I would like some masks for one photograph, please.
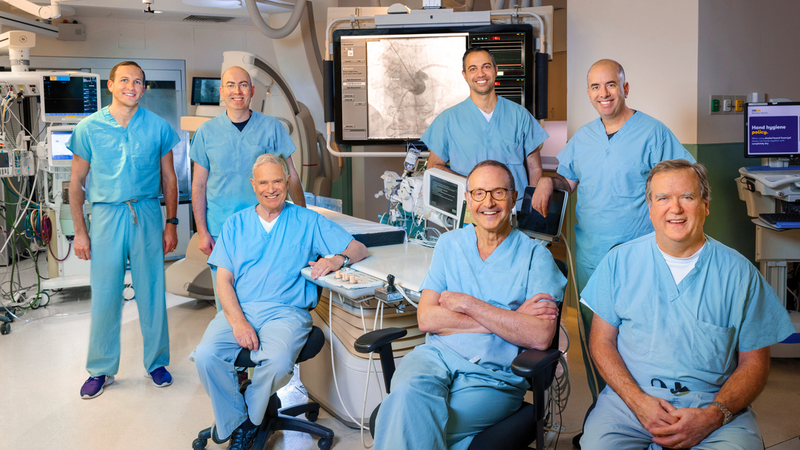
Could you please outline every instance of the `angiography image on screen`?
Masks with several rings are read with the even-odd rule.
[[[406,37],[396,36],[367,42],[367,95],[369,111],[369,139],[395,139],[419,138],[439,113],[469,97],[469,89],[463,78],[461,57],[466,46],[466,35],[442,37]]]

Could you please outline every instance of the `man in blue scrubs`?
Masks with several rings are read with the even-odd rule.
[[[487,50],[474,46],[463,55],[463,76],[470,89],[470,96],[462,102],[442,112],[428,128],[421,138],[430,151],[427,168],[437,168],[464,176],[479,162],[490,159],[502,162],[511,170],[516,185],[522,192],[527,185],[535,186],[542,174],[541,156],[537,148],[549,137],[536,119],[523,107],[496,94],[494,89],[497,70],[495,59]],[[522,201],[521,194],[515,206],[520,209]]]
[[[279,155],[288,161],[290,179],[289,192],[295,204],[305,206],[303,189],[291,158],[295,147],[287,131],[277,119],[249,109],[255,90],[249,73],[241,67],[235,66],[225,70],[221,80],[220,95],[226,106],[226,112],[202,124],[193,137],[189,156],[194,162],[192,189],[192,204],[199,240],[199,250],[210,256],[223,224],[230,215],[254,204],[257,200],[249,183],[251,167],[258,156],[267,153]],[[216,291],[216,271],[212,270],[217,308],[221,308]]]
[[[703,234],[703,224],[709,212],[710,189],[704,166],[683,160],[661,162],[650,172],[646,188],[649,213],[655,232],[613,248],[602,261],[582,293],[583,301],[596,313],[589,347],[602,376],[608,381],[586,423],[580,446],[584,449],[673,449],[718,450],[764,448],[750,405],[766,385],[770,360],[769,346],[787,338],[795,331],[786,311],[767,282],[745,257]]]
[[[177,247],[177,179],[174,171],[172,149],[180,140],[177,134],[165,120],[137,105],[145,89],[145,72],[134,62],[126,61],[111,69],[108,88],[112,95],[111,105],[83,120],[76,127],[67,147],[74,153],[71,171],[69,202],[75,230],[74,251],[78,258],[91,261],[90,283],[92,289],[91,328],[87,366],[90,376],[81,389],[81,397],[87,399],[99,396],[104,387],[112,383],[119,367],[120,349],[120,328],[125,270],[129,260],[143,338],[146,375],[156,387],[170,386],[172,378],[166,368],[169,363],[169,342],[165,294],[163,256]],[[86,193],[92,206],[91,239],[87,229],[83,209],[85,198],[84,187],[88,173],[92,175]],[[163,189],[167,218],[164,226],[159,197]]]
[[[598,119],[580,128],[558,155],[559,165],[556,177],[544,177],[537,186],[532,202],[534,207],[545,216],[554,187],[571,193],[577,190],[575,237],[575,275],[578,292],[582,291],[601,259],[612,247],[652,232],[653,228],[648,218],[644,192],[645,181],[651,168],[661,161],[679,158],[694,161],[670,130],[661,122],[625,104],[630,88],[621,65],[613,60],[600,60],[591,67],[587,76],[587,90],[591,103],[600,115]],[[606,384],[592,366],[584,344],[583,355],[587,369],[589,386],[594,400]],[[590,333],[592,313],[581,305],[582,326],[581,335],[585,345]]]
[[[317,287],[303,278],[299,272],[307,265],[313,266],[312,277],[318,278],[351,262],[356,262],[367,256],[367,249],[339,226],[315,212],[286,202],[290,176],[285,160],[273,154],[265,154],[258,157],[253,168],[252,186],[258,203],[230,216],[224,225],[208,262],[217,268],[217,287],[222,307],[208,327],[193,356],[202,383],[212,402],[217,430],[220,437],[230,437],[229,449],[245,449],[249,447],[266,410],[269,397],[291,379],[295,361],[313,325],[309,310],[317,305]],[[251,350],[251,358],[257,365],[250,385],[244,396],[240,395],[234,362],[242,348]],[[317,255],[331,255],[315,261]]]
[[[476,224],[444,234],[437,243],[429,271],[423,284],[417,315],[420,330],[427,333],[425,344],[417,347],[404,357],[392,379],[391,393],[383,402],[376,418],[375,449],[467,449],[477,433],[518,411],[529,384],[526,380],[513,374],[510,365],[519,352],[526,348],[547,349],[557,331],[558,302],[562,301],[566,280],[557,267],[549,251],[510,225],[510,217],[517,197],[513,176],[504,164],[489,159],[477,165],[468,176],[467,203]]]

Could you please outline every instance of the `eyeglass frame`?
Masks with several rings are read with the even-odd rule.
[[[516,192],[516,190],[509,188],[497,187],[490,190],[479,188],[467,191],[470,195],[473,201],[480,202],[486,200],[486,196],[479,200],[475,198],[474,193],[478,191],[483,191],[485,196],[488,193],[490,197],[496,201],[501,201],[505,200],[508,196],[508,192]],[[502,198],[496,198],[493,193],[499,190],[503,190],[504,194]]]

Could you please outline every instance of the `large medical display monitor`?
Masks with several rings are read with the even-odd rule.
[[[99,79],[98,74],[75,72],[73,73],[48,73],[42,75],[41,109],[42,113],[42,121],[50,123],[76,123],[99,110],[100,105],[99,86]]]
[[[496,93],[523,106],[533,112],[534,87],[533,26],[522,24],[518,25],[472,27],[335,30],[334,35],[334,92],[335,138],[338,143],[353,145],[380,145],[403,144],[410,140],[418,140],[437,116],[446,109],[466,99],[469,95],[469,88],[462,75],[462,55],[468,47],[480,46],[493,54],[498,65],[498,74],[495,84]]]
[[[220,93],[219,89],[221,84],[221,78],[197,77],[193,77],[192,82],[191,105],[220,105]]]
[[[745,110],[745,157],[756,158],[788,158],[800,155],[800,103],[747,103]]]

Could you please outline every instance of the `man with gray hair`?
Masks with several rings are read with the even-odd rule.
[[[608,384],[587,419],[580,444],[582,449],[748,449],[764,448],[750,405],[763,389],[769,372],[770,346],[787,338],[795,331],[787,313],[764,278],[746,258],[703,233],[704,218],[709,214],[710,190],[704,166],[681,160],[659,162],[651,171],[646,181],[647,205],[655,232],[613,248],[603,259],[582,293],[582,302],[596,314],[590,338],[590,351],[600,372]]]
[[[266,409],[270,396],[290,380],[295,361],[311,330],[312,320],[308,310],[317,305],[317,287],[300,276],[301,269],[309,265],[313,266],[312,277],[317,278],[367,256],[366,248],[338,225],[315,212],[286,202],[290,175],[284,159],[272,154],[263,154],[255,161],[251,183],[259,203],[232,215],[224,224],[207,264],[217,269],[217,290],[222,308],[210,323],[193,356],[202,383],[211,399],[219,437],[230,437],[229,449],[247,449],[250,445]],[[239,392],[234,362],[242,349],[251,350],[251,360],[257,364],[250,384],[243,397]]]

